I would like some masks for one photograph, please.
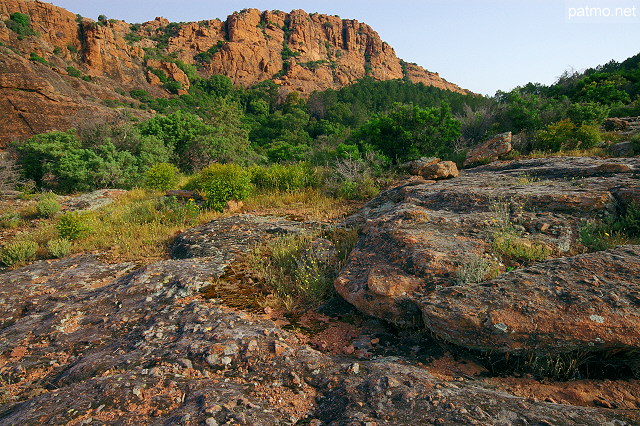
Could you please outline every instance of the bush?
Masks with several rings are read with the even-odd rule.
[[[602,140],[602,136],[596,125],[585,124],[578,126],[568,119],[551,124],[544,130],[538,132],[537,137],[539,142],[536,148],[546,151],[556,152],[564,150],[581,149],[587,149],[597,146]]]
[[[157,163],[146,171],[144,177],[144,187],[149,189],[164,190],[174,189],[177,185],[179,180],[179,172],[176,166],[168,163]]]
[[[586,223],[580,230],[581,243],[591,251],[597,251],[609,249],[618,245],[631,244],[636,244],[640,242],[640,205],[633,203],[619,209],[618,215],[612,214],[608,215],[601,221],[593,223]]]
[[[31,53],[30,54],[30,58],[28,58],[32,61],[41,63],[45,65],[48,65],[48,63],[45,59],[34,52],[33,52]]]
[[[48,241],[47,246],[48,251],[51,257],[58,258],[62,258],[66,256],[70,253],[72,244],[70,240],[65,238],[58,238],[60,239],[55,239]]]
[[[36,205],[36,211],[40,217],[46,218],[50,218],[52,217],[61,210],[61,205],[57,200],[55,195],[51,193],[48,194],[41,199]]]
[[[547,245],[542,242],[532,240],[512,235],[504,234],[496,234],[494,238],[492,246],[495,251],[505,257],[519,261],[527,262],[536,261],[541,261],[547,259],[551,253],[551,249]]]
[[[59,236],[62,239],[74,240],[83,237],[89,233],[90,227],[83,216],[76,212],[68,212],[61,216],[56,226]]]
[[[234,164],[212,164],[201,171],[191,179],[187,186],[188,189],[201,191],[205,197],[207,206],[213,210],[222,211],[229,200],[242,200],[247,198],[251,193],[253,187],[251,183],[251,177],[250,173],[239,166]]]
[[[14,32],[20,36],[24,36],[37,35],[31,26],[30,19],[28,15],[17,12],[10,15],[10,19],[5,21],[6,26]]]
[[[9,228],[14,228],[20,225],[22,219],[19,213],[15,212],[8,212],[0,215],[0,228],[11,229]]]
[[[304,188],[317,186],[318,182],[318,178],[314,169],[305,163],[300,163],[289,165],[273,165],[269,167],[265,167],[257,166],[250,169],[252,183],[260,190],[269,190],[292,191]]]
[[[37,243],[33,241],[18,241],[7,244],[0,251],[0,262],[7,266],[22,264],[35,259],[36,254],[38,247]]]
[[[68,66],[66,69],[68,75],[73,77],[80,78],[83,76],[83,73],[79,70],[76,68],[72,66]]]

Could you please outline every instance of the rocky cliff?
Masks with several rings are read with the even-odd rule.
[[[431,86],[462,93],[469,92],[416,65],[403,63],[371,27],[359,21],[295,10],[289,13],[248,9],[232,14],[226,21],[214,20],[186,23],[172,23],[162,18],[134,26],[119,20],[93,21],[52,5],[34,0],[0,0],[0,114],[8,123],[0,133],[0,144],[46,130],[66,128],[91,118],[115,120],[118,114],[106,105],[118,103],[135,107],[136,101],[128,97],[130,90],[143,89],[155,96],[168,96],[165,83],[175,81],[178,93],[190,86],[184,64],[194,66],[202,77],[218,74],[229,76],[235,84],[247,87],[265,80],[273,80],[283,93],[298,91],[304,95],[316,90],[342,87],[367,76],[380,80],[405,78]],[[12,28],[11,15],[17,12],[28,15],[34,34],[20,34]]]

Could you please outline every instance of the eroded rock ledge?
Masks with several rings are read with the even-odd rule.
[[[283,228],[283,220],[245,215],[227,218],[186,233],[180,242],[192,241],[201,248],[203,235],[217,242],[214,252],[191,253],[190,258],[163,261],[137,269],[132,263],[108,265],[89,255],[54,261],[44,261],[0,274],[0,307],[3,313],[0,329],[0,375],[2,382],[1,424],[124,423],[149,424],[293,424],[304,418],[312,424],[416,424],[497,424],[527,422],[603,425],[617,420],[619,424],[631,424],[640,420],[635,412],[570,406],[528,400],[484,387],[477,382],[443,381],[417,365],[393,357],[366,361],[330,356],[313,350],[263,316],[233,310],[199,295],[199,290],[223,272],[226,258],[214,255],[219,251],[239,254],[251,247],[248,241],[257,237],[268,238],[270,230]],[[237,233],[231,239],[229,231],[235,224]],[[212,233],[215,229],[227,229],[224,235]]]

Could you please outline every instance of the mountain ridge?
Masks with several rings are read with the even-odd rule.
[[[377,80],[403,79],[459,93],[472,93],[415,64],[409,64],[396,57],[394,50],[369,26],[359,21],[295,10],[289,13],[248,9],[232,13],[225,22],[217,19],[186,23],[172,23],[162,17],[139,25],[100,16],[98,22],[82,17],[59,7],[36,0],[1,0],[0,5],[0,40],[3,58],[0,62],[0,91],[7,99],[0,104],[0,111],[11,123],[0,136],[0,143],[54,129],[61,130],[75,125],[78,119],[67,112],[75,112],[84,120],[94,117],[102,121],[117,119],[118,112],[103,105],[108,101],[126,103],[136,102],[129,96],[130,90],[143,90],[157,97],[187,93],[193,73],[205,78],[217,74],[227,75],[238,86],[249,87],[265,80],[273,80],[282,96],[295,90],[305,96],[316,90],[339,89],[367,76]],[[34,35],[20,35],[8,25],[16,12],[27,16]],[[133,116],[146,116],[141,111],[132,111]]]

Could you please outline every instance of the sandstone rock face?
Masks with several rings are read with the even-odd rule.
[[[378,80],[398,79],[406,76],[413,81],[460,93],[471,93],[415,65],[403,66],[392,48],[368,25],[352,20],[295,10],[289,13],[248,9],[232,14],[225,22],[214,20],[170,25],[164,17],[133,27],[122,21],[110,20],[101,25],[87,18],[78,21],[73,13],[49,4],[31,0],[0,0],[0,42],[17,50],[18,54],[1,47],[4,56],[27,58],[33,52],[47,60],[49,66],[22,61],[35,70],[26,73],[12,64],[0,63],[0,90],[31,91],[34,85],[40,87],[46,83],[55,87],[53,99],[40,98],[33,111],[41,111],[38,118],[24,118],[28,113],[5,103],[0,106],[0,110],[10,123],[0,133],[0,144],[47,130],[66,129],[90,116],[104,122],[106,113],[115,114],[113,110],[94,104],[96,100],[116,100],[129,103],[137,101],[123,94],[134,90],[145,90],[155,96],[168,96],[160,80],[149,68],[163,70],[168,78],[180,82],[184,90],[189,87],[189,80],[183,71],[166,56],[172,55],[186,64],[196,65],[203,78],[219,73],[228,76],[238,85],[249,86],[271,78],[278,84],[282,95],[295,90],[307,96],[314,90],[338,89],[368,75]],[[15,11],[29,15],[33,27],[40,35],[20,38],[2,23]],[[69,65],[78,69],[96,84],[88,84],[78,78],[67,78],[65,90],[58,87],[59,77],[66,76]],[[56,96],[61,94],[73,98],[75,103],[60,109]],[[212,56],[210,61],[197,61],[196,56],[204,52]],[[163,53],[162,58],[153,56],[153,48]],[[13,96],[36,97],[22,93]],[[65,108],[67,117],[59,114]]]
[[[0,376],[3,380],[3,402],[0,406],[1,424],[206,424],[210,425],[230,423],[272,425],[302,421],[314,424],[349,424],[373,422],[380,424],[491,424],[523,423],[599,425],[606,424],[637,424],[638,412],[537,402],[484,387],[478,382],[444,382],[419,366],[394,358],[355,361],[323,354],[301,343],[295,336],[264,317],[231,309],[214,299],[204,300],[198,292],[226,269],[213,257],[166,260],[140,268],[130,263],[109,265],[87,255],[52,261],[41,261],[17,270],[0,272]],[[237,216],[239,228],[250,231],[252,224]],[[236,242],[228,247],[231,251],[246,242],[240,233]]]
[[[639,323],[640,307],[635,297],[640,292],[638,247],[626,247],[607,252],[574,256],[579,250],[579,231],[585,221],[604,214],[615,202],[625,204],[638,199],[639,159],[552,158],[497,163],[464,171],[458,178],[439,182],[414,180],[381,194],[345,223],[351,226],[361,224],[362,236],[335,284],[337,291],[348,301],[366,313],[402,325],[425,325],[438,336],[468,348],[507,352],[533,350],[550,353],[609,348],[640,348],[640,335],[630,329]],[[460,283],[460,271],[474,259],[483,259],[503,273],[507,267],[496,263],[491,241],[504,223],[548,249],[550,260],[528,267],[526,262],[513,264],[516,269],[493,280],[480,279],[478,284]]]
[[[495,161],[501,156],[508,153],[512,150],[512,133],[510,132],[497,135],[493,138],[486,141],[468,152],[465,162],[465,166],[475,164],[481,161]]]

